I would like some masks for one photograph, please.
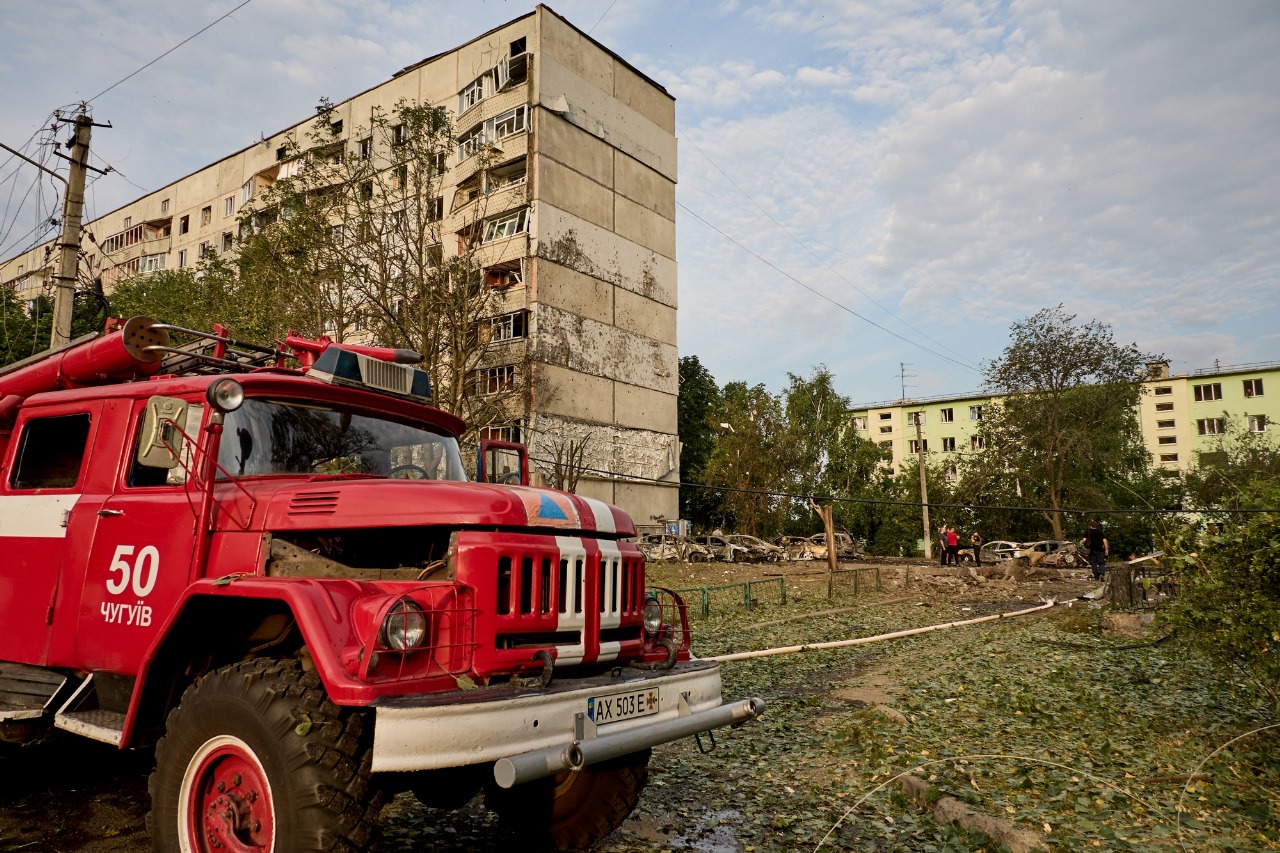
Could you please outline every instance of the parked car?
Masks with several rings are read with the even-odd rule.
[[[825,544],[820,544],[813,541],[812,537],[788,536],[781,536],[774,542],[784,550],[789,560],[811,560],[818,559],[827,560],[827,548]]]
[[[786,554],[785,550],[779,546],[750,535],[740,534],[731,534],[725,537],[732,543],[747,549],[750,561],[761,562],[775,562],[785,558]]]
[[[1015,557],[1020,547],[1019,543],[1006,540],[994,540],[984,544],[981,549],[982,563],[995,563]]]
[[[706,562],[712,560],[712,554],[708,549],[690,538],[666,533],[648,533],[637,538],[637,545],[645,555],[646,559],[651,562]]]
[[[713,560],[725,562],[739,562],[748,560],[750,552],[746,547],[733,543],[726,537],[712,534],[694,537],[694,541],[709,552]]]
[[[833,534],[836,545],[836,554],[838,558],[851,559],[862,557],[862,549],[860,543],[856,542],[847,532],[837,531]],[[826,547],[826,533],[819,533],[809,537],[813,543]]]

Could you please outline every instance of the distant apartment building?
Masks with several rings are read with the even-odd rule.
[[[385,82],[335,105],[331,118],[342,143],[358,153],[369,142],[353,132],[401,100],[447,108],[454,116],[460,143],[445,172],[441,214],[460,229],[477,227],[466,215],[484,195],[485,278],[502,296],[494,318],[496,363],[475,379],[478,394],[508,382],[514,370],[534,371],[540,392],[511,422],[494,428],[493,437],[528,441],[533,457],[548,455],[543,438],[554,433],[591,436],[577,492],[622,505],[641,523],[678,516],[678,480],[675,216],[676,148],[673,98],[658,84],[544,5],[459,47],[407,67]],[[98,242],[82,246],[91,274],[101,275],[107,290],[123,275],[194,266],[203,253],[235,251],[238,215],[260,192],[298,167],[288,140],[307,138],[312,116],[86,224]],[[0,282],[26,300],[51,293],[52,266],[44,245],[0,263]],[[478,149],[495,156],[480,187]]]
[[[1210,460],[1204,455],[1218,452],[1219,441],[1230,423],[1236,429],[1252,433],[1273,435],[1280,415],[1280,361],[1202,369],[1185,374],[1171,374],[1167,363],[1148,365],[1138,412],[1143,439],[1154,465],[1170,470],[1185,471]],[[976,431],[993,404],[998,405],[1000,396],[969,395],[879,402],[848,410],[858,437],[877,442],[892,452],[892,465],[895,472],[916,459],[919,441],[931,461],[942,460],[947,480],[956,479],[963,454],[983,451],[982,438]]]

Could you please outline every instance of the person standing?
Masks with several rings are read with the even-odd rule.
[[[947,529],[946,525],[942,525],[939,529],[938,539],[940,563],[941,566],[946,566],[948,555],[947,538],[946,533]]]
[[[974,561],[977,566],[981,566],[981,549],[983,542],[983,536],[975,529],[970,536],[970,543],[973,549]]]
[[[1084,537],[1081,542],[1088,552],[1088,556],[1094,580],[1103,580],[1106,572],[1106,560],[1109,555],[1109,544],[1096,519],[1090,521]]]
[[[955,530],[954,526],[948,526],[947,531],[947,556],[948,560],[951,565],[958,565],[959,539],[958,535]]]

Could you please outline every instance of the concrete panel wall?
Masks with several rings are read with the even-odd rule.
[[[675,261],[551,205],[539,203],[537,214],[537,229],[532,236],[532,250],[540,257],[575,269],[671,307],[676,307],[676,266]]]
[[[614,60],[614,97],[670,134],[675,135],[675,101],[673,97],[658,88],[651,82],[624,64]]]
[[[551,159],[541,156],[536,158],[537,181],[536,194],[541,201],[565,211],[607,230],[614,229],[614,194],[610,189],[571,169]]]
[[[613,322],[615,292],[626,293],[613,285],[564,266],[540,259],[534,259],[535,273],[533,277],[535,290],[531,293],[531,299],[545,306],[550,306],[603,323]]]
[[[612,188],[614,184],[614,149],[602,141],[569,123],[554,113],[540,108],[534,110],[536,121],[537,146],[540,154],[572,167],[576,171],[589,177],[601,185]]]
[[[539,412],[564,415],[604,424],[613,422],[613,383],[609,379],[581,374],[554,364],[537,364],[538,394],[534,402]]]
[[[619,151],[615,151],[614,188],[619,194],[669,220],[675,221],[675,183],[669,179]]]
[[[618,328],[661,341],[674,347],[677,343],[677,320],[675,308],[618,287],[613,294],[613,322]]]
[[[544,55],[536,65],[536,103],[563,115],[566,120],[628,154],[673,181],[676,177],[676,141],[671,133],[595,86],[588,83],[553,57]]]
[[[675,346],[623,330],[615,326],[566,312],[548,305],[539,305],[536,312],[536,348],[533,356],[538,360],[649,389],[674,393],[678,383],[678,354]]]
[[[619,383],[615,387],[615,422],[620,426],[650,429],[675,435],[678,431],[676,398],[675,389],[670,393]]]
[[[591,84],[605,94],[612,95],[614,91],[614,60],[608,53],[599,49],[587,38],[554,15],[540,14],[538,18],[540,33],[540,52],[543,60],[553,59],[571,71],[585,82]]]
[[[615,229],[617,233],[639,244],[650,247],[658,253],[671,259],[675,259],[675,224],[672,219],[668,219],[624,197],[615,195]]]

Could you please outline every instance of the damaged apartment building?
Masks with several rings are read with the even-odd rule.
[[[481,234],[486,282],[499,294],[485,364],[475,376],[476,394],[493,393],[522,376],[531,390],[506,422],[489,427],[486,436],[527,442],[536,472],[565,447],[582,449],[576,492],[621,505],[640,523],[676,516],[678,478],[675,217],[676,146],[673,99],[662,87],[544,5],[453,50],[410,65],[380,85],[333,105],[331,116],[341,144],[359,149],[358,129],[402,101],[447,108],[455,123],[459,144],[442,176],[444,222]],[[99,240],[84,250],[85,260],[108,286],[121,275],[191,267],[207,252],[234,252],[237,217],[263,191],[296,167],[287,141],[305,137],[314,115],[86,224]],[[50,292],[52,269],[39,248],[0,263],[0,281],[26,299]],[[476,195],[488,196],[482,222],[464,222]],[[477,154],[483,149],[494,159],[481,170]],[[492,174],[506,192],[493,193]],[[442,252],[455,250],[443,239]]]

